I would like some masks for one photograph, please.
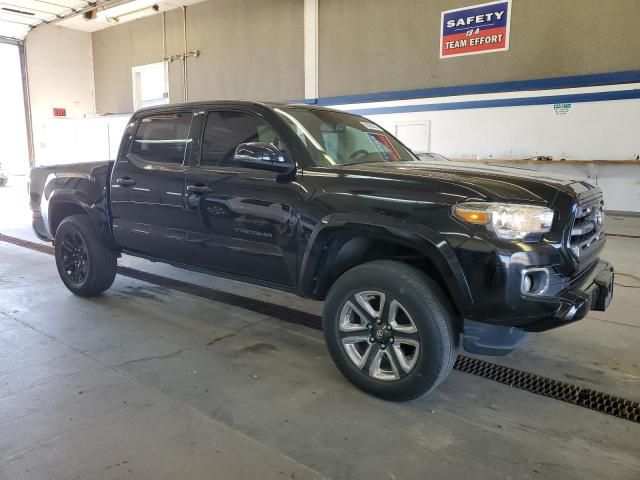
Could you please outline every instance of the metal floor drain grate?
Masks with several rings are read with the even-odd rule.
[[[551,398],[593,410],[637,423],[640,423],[640,403],[589,389],[581,386],[543,377],[538,375],[474,358],[460,355],[454,365],[454,369],[539,395]]]
[[[640,403],[583,387],[467,356],[459,355],[454,366],[456,370],[500,383],[515,388],[582,407],[636,423],[640,423]],[[283,306],[166,277],[119,265],[118,273],[125,276],[200,297],[238,307],[317,330],[322,330],[322,320],[320,316]],[[55,251],[52,247],[0,234],[0,240],[15,245],[53,255]]]

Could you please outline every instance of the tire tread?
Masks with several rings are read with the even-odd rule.
[[[91,297],[99,295],[108,289],[114,282],[117,266],[117,253],[110,249],[100,240],[87,215],[83,214],[76,214],[63,219],[56,232],[55,252],[58,271],[62,280],[70,291],[77,295],[85,297]],[[60,260],[59,239],[67,228],[74,228],[81,233],[86,243],[90,265],[88,277],[84,283],[79,286],[69,282],[61,269]]]

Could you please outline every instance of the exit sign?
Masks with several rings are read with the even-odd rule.
[[[53,116],[56,117],[66,117],[66,108],[54,107],[53,110]]]

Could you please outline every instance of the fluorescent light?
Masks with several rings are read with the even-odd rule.
[[[115,23],[126,22],[149,16],[157,13],[160,9],[157,3],[152,1],[142,2],[135,1],[133,2],[102,10],[97,11],[97,18],[102,21],[105,21],[109,23]]]

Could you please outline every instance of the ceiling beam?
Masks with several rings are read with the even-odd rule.
[[[11,13],[10,12],[0,11],[0,22],[16,24],[25,25],[32,27],[32,28],[38,25],[40,25],[40,23],[36,23],[23,21],[14,20],[12,19],[2,18],[2,15],[6,15]],[[36,22],[41,22],[44,20],[37,18],[39,17],[32,17],[32,20]]]
[[[85,6],[81,8],[77,8],[71,12],[58,16],[58,18],[39,24],[31,28],[35,28],[44,24],[54,24],[72,17],[78,15],[80,15],[88,11],[99,8],[103,9],[107,7],[111,7],[116,6],[123,4],[129,3],[133,0],[96,0],[92,2],[85,2]],[[39,1],[44,1],[42,0],[36,0]]]
[[[58,17],[60,16],[58,13],[42,10],[30,7],[22,6],[9,3],[2,1],[0,1],[0,5],[5,6],[12,8],[19,9],[25,11],[30,11]]]
[[[133,0],[103,0],[85,1],[82,6],[71,7],[67,5],[64,5],[46,0],[33,0],[37,2],[65,9],[65,13],[58,14],[46,12],[55,18],[49,19],[45,19],[36,15],[32,16],[12,12],[0,9],[0,15],[11,15],[18,16],[22,18],[32,18],[34,22],[24,22],[4,18],[0,18],[0,22],[24,25],[29,27],[29,31],[41,26],[54,24],[75,16],[83,14],[88,11],[99,8],[102,9],[128,3]],[[9,5],[7,3],[0,1],[0,4]],[[27,10],[31,9],[28,7],[23,7]]]
[[[21,45],[24,41],[18,38],[5,36],[0,35],[0,43],[3,43],[15,45]]]
[[[65,9],[66,10],[76,11],[76,8],[72,7],[68,5],[64,5],[53,2],[51,2],[47,0],[33,0],[37,2],[50,5]]]

